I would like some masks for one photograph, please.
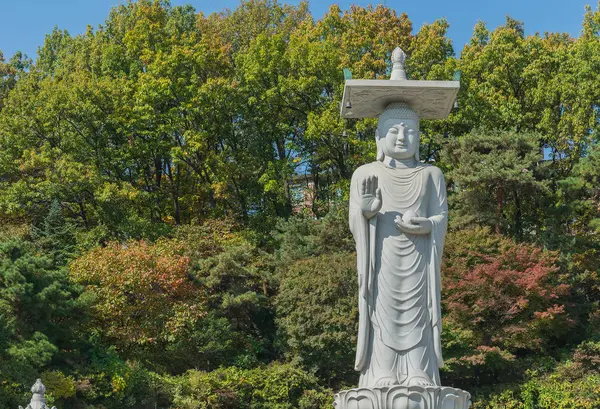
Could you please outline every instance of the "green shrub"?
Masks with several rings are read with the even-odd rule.
[[[338,253],[295,261],[280,276],[280,288],[275,300],[277,315],[277,323],[281,336],[284,350],[289,359],[299,363],[331,385],[337,386],[341,383],[355,383],[358,375],[353,369],[358,313],[356,295],[357,287],[355,255],[346,253]]]
[[[317,378],[294,365],[274,362],[269,366],[247,370],[232,367],[222,368],[212,372],[190,371],[179,378],[179,382],[175,392],[174,404],[179,409],[227,409],[231,408],[244,409],[318,409],[331,407],[333,392],[322,388],[318,384]]]

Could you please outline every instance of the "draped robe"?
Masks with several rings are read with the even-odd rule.
[[[350,191],[350,227],[356,242],[359,289],[359,329],[355,367],[361,374],[360,387],[373,387],[383,378],[394,384],[407,384],[414,378],[426,374],[433,384],[439,385],[439,369],[443,364],[441,351],[440,264],[447,224],[447,206],[445,185],[442,173],[437,167],[420,163],[411,168],[392,168],[381,162],[375,162],[361,167],[353,174]],[[377,175],[382,197],[382,206],[379,212],[369,220],[364,216],[361,209],[361,183],[368,175]],[[410,209],[420,217],[428,217],[432,222],[432,230],[428,235],[405,234],[398,229],[393,220],[398,216],[402,217]]]

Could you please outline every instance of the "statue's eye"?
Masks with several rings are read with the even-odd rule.
[[[389,132],[392,133],[398,133],[398,129],[394,127],[393,127],[389,129]]]

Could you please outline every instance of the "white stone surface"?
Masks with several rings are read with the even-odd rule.
[[[42,379],[37,379],[34,385],[32,386],[31,391],[33,393],[33,397],[28,405],[25,409],[49,409],[46,403],[44,396],[46,389],[41,380]],[[22,406],[19,406],[19,409],[23,409]],[[56,407],[52,407],[51,409],[56,409]]]
[[[356,242],[359,283],[359,331],[355,369],[361,373],[359,386],[364,387],[381,387],[393,385],[418,386],[440,386],[439,369],[443,364],[441,352],[440,270],[441,258],[447,225],[447,204],[444,178],[439,168],[418,162],[419,122],[415,112],[400,102],[390,105],[380,117],[377,131],[378,161],[360,167],[353,173],[350,189],[350,228]]]
[[[446,230],[448,211],[444,177],[439,168],[419,162],[420,117],[439,118],[447,116],[458,89],[458,82],[392,80],[388,81],[358,81],[347,80],[346,89],[352,97],[352,111],[357,101],[362,111],[346,112],[346,117],[378,116],[379,120],[376,132],[377,161],[359,167],[353,174],[350,189],[349,224],[356,243],[359,290],[359,325],[355,369],[360,372],[359,388],[339,392],[335,398],[335,409],[466,409],[470,404],[470,396],[466,391],[441,386],[439,369],[443,364],[441,347],[440,268]],[[392,79],[403,75],[403,54],[395,49]]]
[[[388,388],[360,388],[343,391],[335,395],[334,400],[334,409],[468,409],[471,403],[470,399],[471,395],[467,392],[456,388],[446,387],[393,386]]]
[[[401,101],[406,103],[412,107],[422,119],[442,119],[447,117],[453,106],[459,90],[459,81],[432,81],[410,80],[357,80],[346,80],[341,107],[341,117],[346,118],[371,118],[376,117],[383,112],[389,103]]]
[[[378,117],[391,102],[404,102],[409,106],[419,115],[420,119],[442,119],[447,117],[453,106],[457,96],[460,85],[460,81],[435,81],[407,80],[404,68],[406,56],[400,48],[396,48],[392,55],[393,68],[391,74],[391,80],[346,80],[341,106],[341,118],[371,118]]]

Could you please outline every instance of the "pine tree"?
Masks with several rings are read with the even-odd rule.
[[[65,219],[59,202],[56,199],[52,201],[46,216],[40,224],[40,227],[33,226],[32,231],[32,235],[36,244],[52,258],[55,266],[60,266],[65,264],[67,260],[73,256],[75,251],[75,227],[73,223]]]

